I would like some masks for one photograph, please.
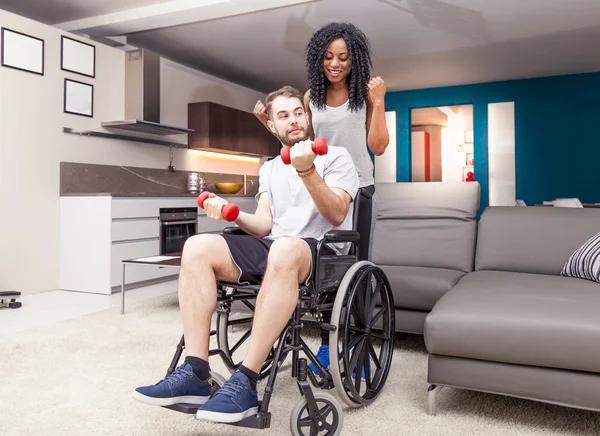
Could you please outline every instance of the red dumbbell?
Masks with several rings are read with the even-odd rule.
[[[221,214],[225,220],[231,222],[235,220],[239,215],[239,206],[230,203],[223,206],[221,210]],[[208,198],[210,193],[207,191],[203,191],[199,196],[197,201],[199,206],[204,210],[204,201]]]
[[[326,140],[321,137],[316,139],[312,145],[312,151],[318,155],[323,155],[327,154],[328,150],[328,146]],[[284,164],[289,165],[291,162],[290,154],[291,148],[290,146],[284,146],[280,151],[280,155]]]

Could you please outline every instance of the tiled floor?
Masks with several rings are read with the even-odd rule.
[[[18,301],[22,302],[22,307],[17,309],[0,308],[0,335],[13,334],[30,328],[37,327],[114,307],[121,307],[121,292],[110,295],[104,295],[57,290],[22,297]],[[175,280],[158,284],[126,291],[126,296],[125,309],[129,303],[177,292],[177,281]]]

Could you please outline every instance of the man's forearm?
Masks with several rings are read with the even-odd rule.
[[[316,171],[311,175],[302,179],[318,210],[327,220],[335,226],[342,224],[346,216],[347,210],[345,203],[324,181],[322,177]]]
[[[271,221],[263,216],[255,214],[251,214],[241,211],[240,211],[239,215],[235,222],[241,229],[250,234],[259,237],[264,237],[268,235],[271,231],[272,225]]]

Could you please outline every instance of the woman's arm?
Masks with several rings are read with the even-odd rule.
[[[277,137],[269,128],[267,123],[268,119],[268,115],[266,111],[266,107],[262,101],[258,100],[253,110],[253,113],[257,119],[261,122],[268,131],[276,137]]]
[[[389,143],[389,134],[385,117],[385,96],[386,90],[384,81],[379,76],[370,80],[369,85],[369,103],[367,113],[367,144],[370,150],[377,156],[383,154]]]
[[[310,90],[307,90],[304,96],[304,103],[305,111],[308,117],[308,128],[309,138],[310,140],[314,140],[314,130],[312,124],[312,114],[311,112],[309,102],[310,104]]]

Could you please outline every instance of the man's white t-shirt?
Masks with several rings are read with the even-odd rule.
[[[263,164],[259,171],[259,187],[256,199],[264,193],[269,196],[271,213],[273,218],[273,224],[271,232],[267,237],[273,239],[284,237],[314,238],[320,240],[329,230],[352,230],[354,200],[358,191],[359,183],[357,172],[352,159],[346,148],[330,146],[326,155],[316,157],[314,161],[316,171],[330,188],[339,188],[347,192],[352,198],[346,218],[340,226],[335,227],[320,214],[302,179],[298,175],[296,169],[291,165],[285,165],[280,156]],[[347,244],[337,246],[329,245],[339,254],[344,252]]]

